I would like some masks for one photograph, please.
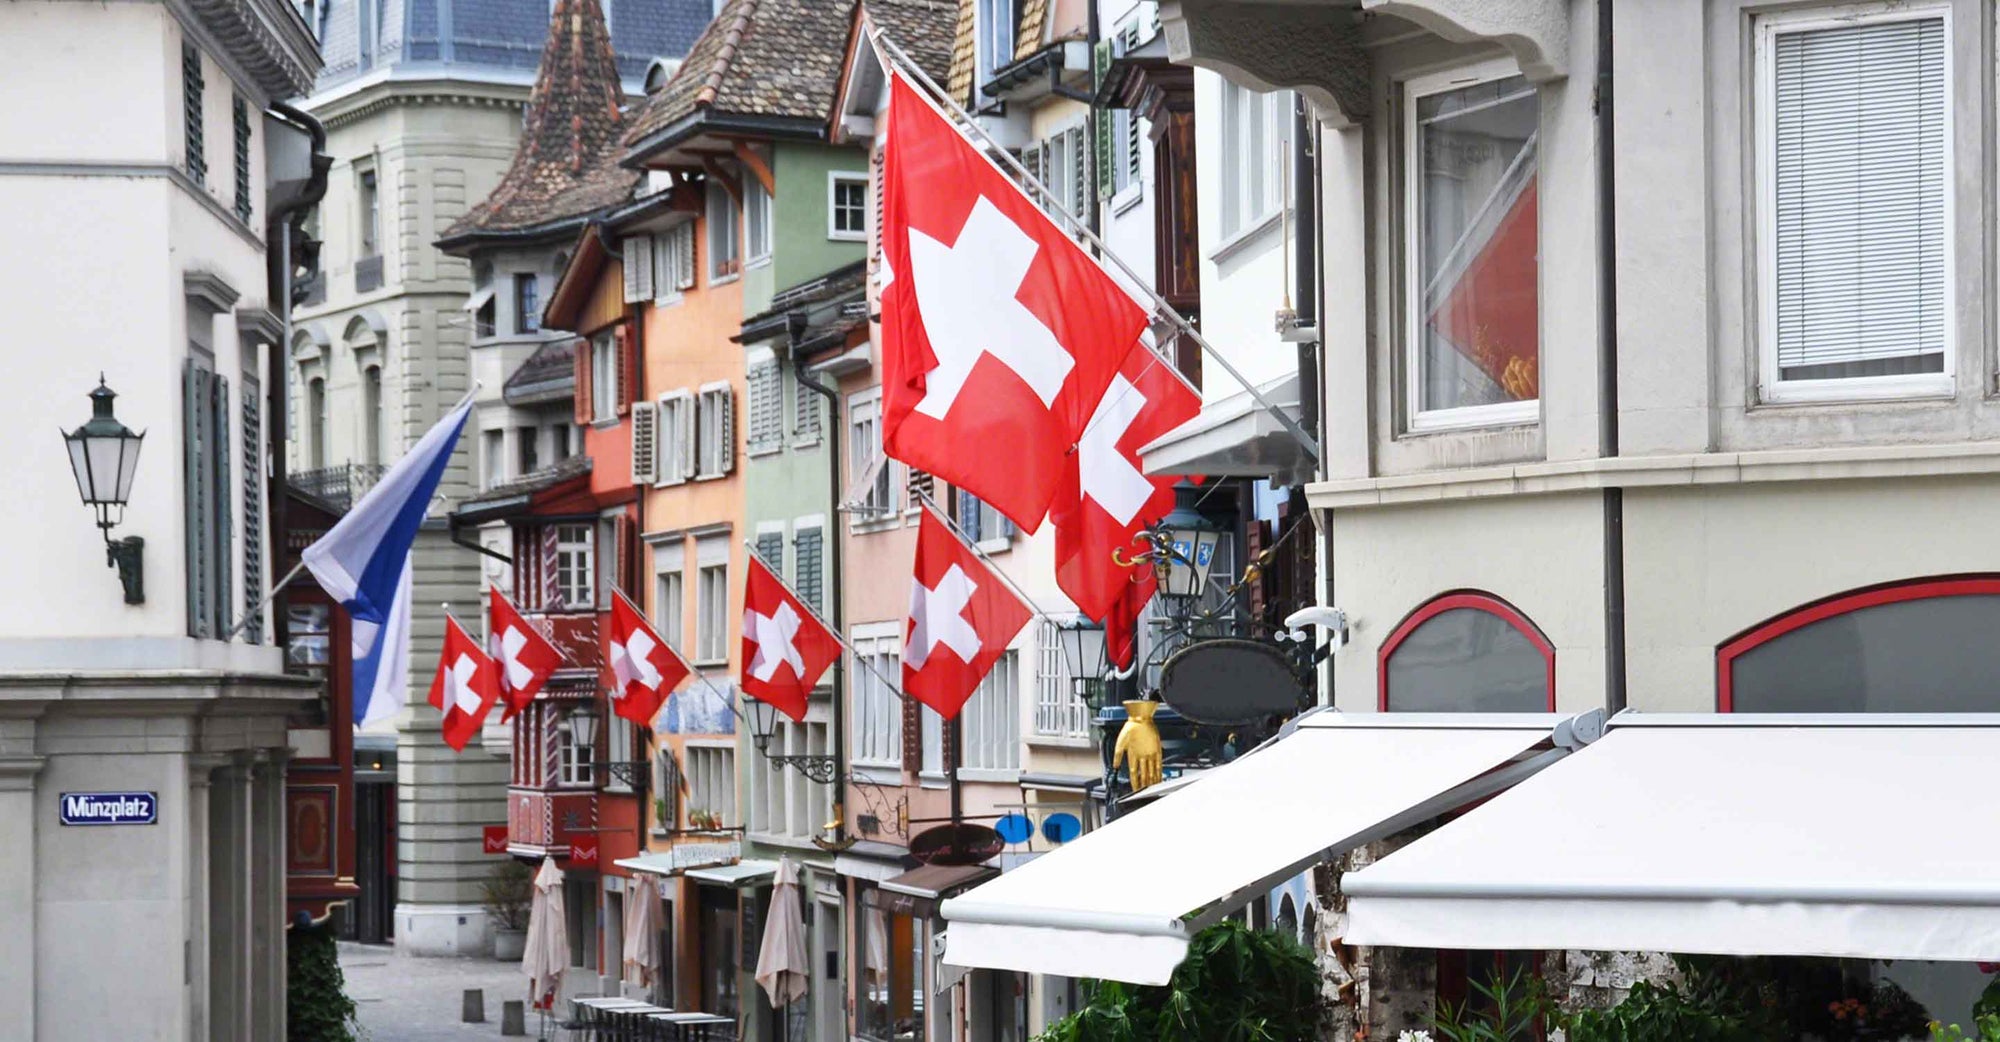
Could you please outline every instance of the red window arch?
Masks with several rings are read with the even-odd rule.
[[[1439,619],[1469,619],[1465,612],[1477,612],[1498,620],[1541,659],[1541,682],[1547,712],[1555,710],[1555,650],[1553,644],[1528,617],[1506,601],[1479,591],[1454,591],[1439,596],[1419,606],[1402,620],[1383,643],[1378,653],[1378,709],[1390,712],[1392,663],[1399,651],[1429,626],[1447,624]]]
[[[1754,663],[1753,653],[1772,654],[1790,640],[1809,639],[1820,624],[1848,622],[1842,643],[1851,647],[1865,642],[1851,639],[1885,617],[1880,610],[1902,606],[1928,609],[1930,626],[1915,629],[1935,631],[1937,623],[1965,625],[1989,634],[1988,619],[2000,620],[2000,575],[1955,575],[1902,580],[1839,593],[1777,615],[1721,643],[1717,650],[1717,707],[1720,712],[1738,712],[1748,684],[1754,684],[1756,678],[1739,674],[1739,669]],[[1982,658],[2000,659],[1989,640],[1971,644],[1952,641],[1959,660],[1942,664],[1940,671],[1990,676],[1993,665]],[[1877,659],[1920,656],[1931,649],[1898,644],[1898,633],[1875,626],[1859,655],[1872,648]],[[1864,690],[1856,695],[1862,704],[1853,706],[1784,708],[1777,711],[1948,711],[1953,707],[1936,705],[1872,705]],[[1843,679],[1860,676],[1845,662],[1828,666],[1839,670]],[[1741,711],[1770,711],[1767,705],[1746,705]],[[1899,693],[1883,692],[1881,697],[1893,700]],[[1907,624],[1901,628],[1905,637],[1913,628]],[[1912,693],[1910,697],[1921,702],[1924,696]]]

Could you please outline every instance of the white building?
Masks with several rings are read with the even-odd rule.
[[[283,427],[271,403],[283,325],[284,263],[267,265],[270,234],[310,181],[306,125],[270,110],[309,88],[321,60],[305,17],[280,0],[237,3],[18,3],[0,8],[0,96],[0,214],[15,243],[0,262],[0,302],[22,319],[0,405],[23,431],[7,471],[13,506],[2,523],[16,549],[0,567],[0,931],[0,998],[10,1039],[266,1040],[284,1037],[287,718],[314,697],[310,683],[287,676],[268,610],[243,616],[268,585],[275,549],[266,467]],[[54,433],[81,425],[100,375],[117,393],[115,416],[145,436],[123,519],[101,536]],[[106,538],[144,540],[131,583],[106,566]],[[116,802],[129,812],[118,825],[87,812]]]

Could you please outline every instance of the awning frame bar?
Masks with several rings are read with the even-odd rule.
[[[1640,727],[1800,728],[2000,728],[2000,713],[1889,713],[1879,714],[1857,713],[1646,713],[1627,709],[1608,720],[1608,728]]]
[[[1588,901],[1723,901],[1757,904],[1861,904],[2000,907],[2000,886],[1972,884],[1919,890],[1905,884],[1866,885],[1848,884],[1829,885],[1819,884],[1737,886],[1536,882],[1507,884],[1468,882],[1413,881],[1381,883],[1359,875],[1343,892],[1350,896],[1426,899]]]

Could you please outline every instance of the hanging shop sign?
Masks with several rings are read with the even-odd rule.
[[[1000,854],[1006,845],[1000,834],[986,825],[969,822],[955,822],[936,826],[920,833],[911,839],[909,847],[910,855],[921,863],[931,865],[968,866],[981,864]]]
[[[483,827],[482,835],[483,845],[483,853],[488,854],[506,854],[508,850],[508,828],[504,825],[489,825]]]
[[[60,825],[71,826],[156,825],[158,819],[157,796],[154,791],[140,792],[85,792],[60,794]]]
[[[1204,725],[1243,725],[1278,717],[1290,717],[1298,712],[1302,685],[1286,655],[1274,645],[1236,638],[1223,638],[1192,643],[1168,658],[1161,669],[1160,698],[1185,718]]]
[[[584,837],[580,836],[571,838],[570,851],[570,860],[574,869],[595,869],[599,863],[599,845],[598,838],[594,836]]]

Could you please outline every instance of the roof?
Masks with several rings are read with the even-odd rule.
[[[946,86],[951,98],[969,109],[974,108],[973,89],[976,57],[974,7],[973,0],[963,0],[951,50],[951,63]],[[1025,61],[1043,50],[1050,34],[1050,22],[1055,13],[1054,5],[1048,0],[1021,0],[1020,12],[1012,54],[1014,64]]]
[[[993,877],[998,874],[996,870],[984,865],[959,866],[930,864],[921,866],[879,883],[880,887],[889,891],[932,900]]]
[[[533,495],[591,474],[592,458],[580,453],[524,476],[491,487],[463,501],[453,513],[458,522],[470,523],[488,520],[507,515],[526,506]]]
[[[796,312],[809,312],[819,306],[865,290],[868,262],[863,259],[774,293],[769,307],[763,312],[745,319],[741,327],[747,333]]]
[[[933,79],[943,80],[951,71],[954,37],[960,5],[949,0],[862,0],[862,8],[871,23],[904,50]]]
[[[536,80],[524,114],[520,143],[511,165],[493,192],[447,229],[438,244],[446,248],[488,238],[538,238],[564,235],[587,215],[630,199],[641,174],[617,166],[617,147],[623,123],[621,86],[608,30],[598,0],[557,0]]]
[[[508,405],[517,406],[567,399],[573,394],[575,381],[574,360],[575,339],[565,338],[544,344],[526,359],[505,381],[502,392],[503,399]]]
[[[822,130],[835,96],[856,0],[730,0],[695,43],[675,75],[635,113],[623,141],[639,155],[663,149],[700,131],[703,122],[731,122],[725,117],[795,121]]]

